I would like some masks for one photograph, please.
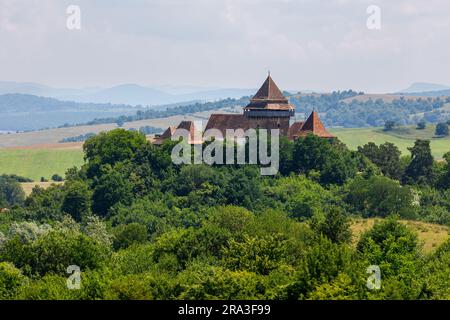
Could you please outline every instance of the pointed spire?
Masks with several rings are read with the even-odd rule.
[[[270,70],[267,78],[261,87],[252,99],[253,100],[280,100],[288,102],[286,98],[270,76]]]
[[[303,125],[301,130],[304,131],[310,132],[317,136],[321,137],[330,138],[335,137],[327,131],[325,127],[321,121],[319,117],[319,115],[314,109],[311,114],[308,118]]]

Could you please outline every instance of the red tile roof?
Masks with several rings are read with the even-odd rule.
[[[225,137],[227,129],[235,129],[233,130],[240,129],[247,130],[249,126],[247,117],[242,114],[211,114],[207,124],[205,130],[212,129],[216,129],[222,132],[223,137]]]
[[[328,138],[334,138],[335,136],[328,132],[325,127],[321,121],[317,112],[313,111],[306,121],[304,123],[301,128],[301,130],[294,134],[293,133],[293,138],[300,136],[305,136],[311,133],[319,137]]]
[[[289,139],[292,140],[294,139],[294,137],[299,135],[302,127],[304,123],[305,122],[294,122],[290,127],[289,129],[288,136]]]

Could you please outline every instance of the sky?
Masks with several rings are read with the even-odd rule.
[[[368,92],[394,92],[409,86],[412,82],[428,82],[450,84],[450,0],[193,0],[0,0],[0,81],[35,82],[58,87],[78,87],[109,86],[126,83],[154,86],[159,85],[187,85],[213,87],[256,88],[263,82],[269,70],[281,89],[323,91],[353,89]],[[67,29],[67,20],[72,16],[65,11],[71,4],[80,7],[80,30]],[[367,22],[374,12],[367,13],[368,7],[374,5],[380,9],[379,29],[368,29]]]

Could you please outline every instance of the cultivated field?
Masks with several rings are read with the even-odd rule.
[[[41,177],[48,179],[55,173],[63,176],[68,168],[75,166],[81,166],[83,163],[83,155],[80,143],[77,148],[72,144],[67,144],[68,146],[64,144],[49,145],[42,145],[37,147],[0,149],[0,174],[15,174],[33,179],[35,181],[39,181]]]
[[[423,250],[426,254],[431,252],[442,244],[449,239],[449,228],[445,226],[434,224],[417,221],[401,220],[401,222],[417,233],[420,245],[422,245]],[[353,235],[353,244],[356,245],[362,233],[372,228],[376,221],[382,221],[382,218],[373,218],[365,219],[359,218],[353,220],[351,224],[351,228]]]

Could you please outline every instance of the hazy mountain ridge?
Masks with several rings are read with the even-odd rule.
[[[450,90],[450,86],[448,85],[439,84],[433,83],[419,82],[415,82],[417,83],[412,83],[408,88],[404,89],[397,93],[402,93],[415,94],[419,95],[419,93],[428,93],[438,91]]]
[[[243,96],[254,94],[256,89],[228,88],[185,86],[161,86],[151,87],[134,84],[123,84],[107,88],[83,88],[79,89],[65,88],[55,88],[48,86],[35,83],[5,82],[0,82],[0,94],[26,94],[84,103],[105,103],[149,106],[153,106],[183,103],[202,102],[219,100],[229,98],[239,98]]]

